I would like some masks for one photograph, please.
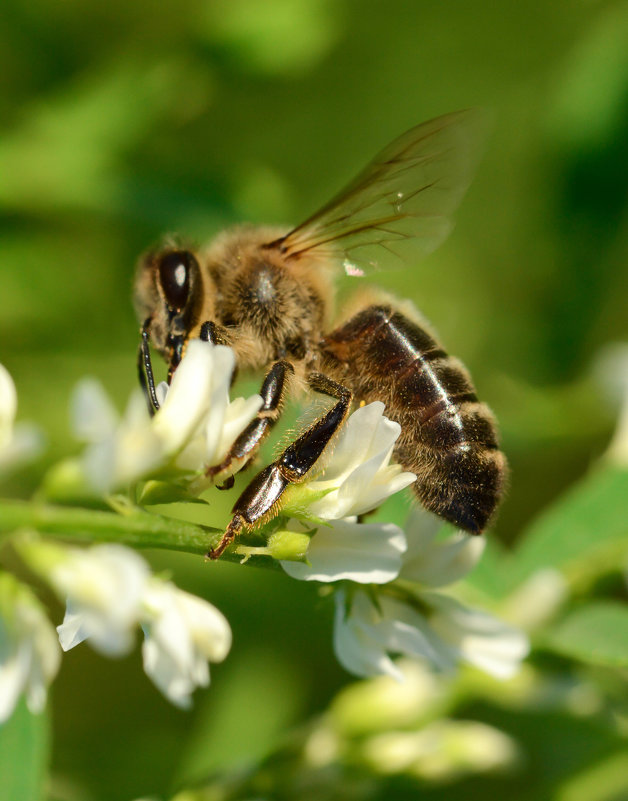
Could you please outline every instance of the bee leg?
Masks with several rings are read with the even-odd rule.
[[[229,470],[234,463],[239,464],[250,461],[280,415],[287,380],[294,372],[293,365],[286,361],[278,361],[272,365],[263,381],[260,392],[263,402],[258,414],[237,438],[223,461],[218,465],[208,468],[206,472],[207,476],[215,477]],[[223,485],[220,489],[233,487],[233,481],[231,476],[231,484]]]
[[[141,339],[138,351],[138,358],[137,363],[139,380],[147,402],[149,413],[152,417],[161,406],[157,398],[150,349],[150,342],[148,330],[151,320],[149,317],[144,323],[141,330]]]
[[[205,321],[201,327],[199,337],[201,340],[209,342],[214,345],[221,344],[227,344],[218,327],[213,321]]]
[[[224,330],[220,328],[217,324],[212,321],[207,321],[202,324],[199,335],[199,338],[203,341],[209,342],[214,345],[229,345],[229,341],[225,335]],[[238,374],[238,368],[236,364],[231,377],[231,387],[234,384]]]
[[[137,362],[139,381],[147,402],[149,412],[152,417],[160,407],[156,392],[156,387],[152,365],[152,360],[150,350],[150,336],[148,330],[152,319],[148,318],[144,323],[141,329],[141,340],[139,345]],[[227,344],[221,333],[219,327],[209,320],[202,325],[200,333],[200,338],[213,344]],[[182,336],[172,337],[173,354],[176,354],[171,361],[168,372],[168,383],[170,383],[173,374],[180,360],[184,344]]]
[[[220,542],[206,555],[211,559],[217,559],[245,527],[249,527],[271,511],[289,485],[303,481],[345,419],[349,410],[353,394],[349,389],[319,373],[312,373],[308,380],[313,390],[338,399],[333,407],[329,410],[284,450],[277,460],[255,476],[237,500],[232,510],[233,516]]]

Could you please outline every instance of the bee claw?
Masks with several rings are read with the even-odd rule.
[[[205,554],[205,558],[214,561],[218,559],[234,540],[241,531],[245,523],[244,518],[239,514],[235,514],[224,533],[219,543]]]
[[[216,484],[216,488],[221,491],[229,490],[233,487],[235,483],[235,479],[233,474],[225,479],[225,481],[221,484]]]

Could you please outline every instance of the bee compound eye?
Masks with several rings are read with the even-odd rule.
[[[187,305],[190,287],[190,273],[195,260],[193,255],[187,251],[172,251],[161,257],[159,264],[159,279],[166,302],[170,308],[180,311]]]

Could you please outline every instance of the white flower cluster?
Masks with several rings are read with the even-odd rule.
[[[229,401],[229,390],[235,363],[235,354],[230,348],[198,340],[191,340],[170,385],[163,383],[156,388],[161,407],[151,419],[140,391],[133,394],[121,421],[99,383],[89,379],[80,383],[75,393],[73,408],[74,427],[78,438],[88,443],[83,462],[85,473],[92,486],[100,492],[111,491],[165,469],[182,473],[196,480],[195,491],[201,491],[209,484],[201,479],[207,467],[221,463],[233,442],[257,414],[263,402],[259,395]]]
[[[144,634],[142,653],[145,672],[170,701],[180,707],[189,707],[194,688],[209,685],[209,662],[221,662],[231,647],[231,630],[225,617],[211,603],[179,589],[172,583],[151,574],[147,564],[135,551],[118,545],[98,545],[85,549],[76,549],[38,541],[17,541],[16,546],[23,559],[67,604],[64,620],[57,628],[58,639],[45,613],[28,589],[7,574],[0,574],[0,723],[10,715],[20,694],[25,691],[29,707],[34,711],[43,709],[47,686],[58,670],[61,647],[65,652],[86,640],[99,652],[111,657],[123,656],[133,648],[137,630],[141,627]]]
[[[37,427],[29,423],[22,423],[14,424],[17,411],[17,396],[15,386],[11,376],[4,366],[0,363],[0,477],[37,457],[43,449],[43,436]]]
[[[307,489],[315,500],[307,506],[307,514],[314,519],[325,521],[325,525],[319,526],[307,549],[307,563],[282,561],[282,568],[296,579],[329,582],[347,579],[363,584],[390,582],[398,576],[407,544],[403,530],[391,523],[358,523],[357,517],[374,509],[390,496],[414,482],[417,477],[412,473],[403,471],[398,464],[390,464],[393,448],[401,430],[400,425],[384,417],[384,403],[375,402],[360,408],[351,415],[337,436],[331,455],[324,466],[313,470],[307,481]],[[290,526],[296,530],[304,530],[306,525],[294,522]]]
[[[443,671],[452,670],[459,661],[467,662],[497,678],[506,679],[515,673],[529,649],[528,640],[522,632],[486,612],[467,607],[453,597],[431,591],[448,585],[461,578],[474,566],[483,550],[483,540],[460,535],[442,542],[436,541],[437,522],[429,519],[427,514],[417,511],[412,515],[406,530],[408,545],[398,577],[392,592],[384,585],[378,591],[349,588],[336,592],[336,608],[334,644],[339,661],[350,671],[361,676],[387,674],[401,681],[403,677],[391,656],[400,655],[424,661]]]
[[[336,590],[335,651],[343,666],[360,676],[387,674],[401,680],[402,675],[393,658],[398,655],[418,659],[446,671],[462,659],[501,679],[512,675],[529,649],[525,635],[486,613],[466,607],[452,597],[433,591],[463,577],[480,557],[484,541],[461,534],[443,543],[436,540],[439,522],[425,513],[415,512],[405,531],[391,523],[361,523],[359,518],[417,479],[390,461],[401,427],[384,416],[384,404],[377,402],[359,408],[348,418],[319,467],[313,469],[303,484],[287,489],[281,514],[289,518],[286,533],[306,550],[304,561],[281,561],[284,571],[296,579],[340,584]],[[143,660],[146,673],[173,703],[187,707],[195,687],[209,684],[209,661],[222,661],[230,648],[231,632],[227,621],[213,606],[152,575],[141,556],[119,545],[99,545],[83,550],[24,540],[15,544],[25,561],[67,602],[66,616],[57,631],[64,651],[87,639],[101,653],[117,656],[130,652],[139,627],[144,631]],[[99,386],[85,381],[76,392],[74,417],[77,433],[89,443],[83,458],[84,472],[95,487],[104,492],[158,473],[185,479],[193,492],[206,487],[205,468],[222,462],[231,445],[257,413],[263,400],[258,395],[229,402],[229,389],[235,361],[233,350],[197,340],[191,341],[170,385],[159,385],[160,408],[151,419],[141,396],[133,397],[121,422]],[[10,714],[18,695],[25,691],[32,707],[42,706],[46,684],[57,670],[58,654],[50,644],[50,625],[37,605],[13,603],[13,615],[0,608],[4,628],[0,628],[0,716]],[[16,393],[9,377],[0,371],[0,446],[11,439]],[[6,622],[19,617],[24,625],[12,628]],[[292,560],[300,556],[287,549]]]
[[[337,657],[348,670],[360,676],[387,674],[401,680],[402,675],[390,655],[403,655],[423,660],[442,670],[452,669],[458,661],[465,661],[501,679],[514,674],[528,651],[528,639],[518,630],[484,612],[466,607],[454,598],[430,591],[461,579],[474,566],[483,551],[484,540],[460,534],[443,543],[435,541],[441,522],[424,512],[414,512],[405,531],[391,523],[358,523],[356,517],[380,505],[387,497],[412,483],[416,477],[389,462],[401,427],[383,416],[383,403],[373,403],[356,410],[341,431],[329,462],[308,481],[307,487],[317,499],[307,507],[312,517],[324,520],[310,540],[305,562],[282,561],[282,568],[293,578],[323,582],[349,581],[369,587],[341,586],[335,593],[336,608],[334,644]],[[290,523],[291,529],[305,531],[304,522]],[[321,489],[328,493],[319,498]]]
[[[20,696],[24,693],[29,710],[34,713],[41,712],[45,704],[47,687],[57,673],[60,662],[60,648],[53,628],[40,604],[30,590],[8,573],[0,573],[0,725],[11,716]]]

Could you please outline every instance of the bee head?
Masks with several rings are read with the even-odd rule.
[[[171,246],[148,252],[140,259],[136,277],[134,299],[138,316],[155,347],[167,361],[171,372],[175,369],[181,358],[183,349],[191,331],[197,321],[201,299],[201,276],[198,261],[191,251],[177,247]]]

